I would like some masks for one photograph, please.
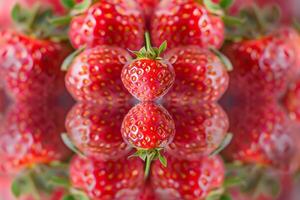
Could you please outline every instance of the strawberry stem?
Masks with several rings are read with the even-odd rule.
[[[152,47],[151,44],[150,36],[149,32],[146,32],[145,35],[145,43],[146,51],[150,51]]]

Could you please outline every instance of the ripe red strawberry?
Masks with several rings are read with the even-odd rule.
[[[284,103],[285,107],[287,110],[291,119],[296,121],[299,122],[300,122],[300,79],[290,84],[287,92],[284,98]]]
[[[108,160],[112,160],[117,159],[124,156],[128,154],[131,149],[123,140],[120,130],[122,121],[125,115],[128,111],[130,107],[125,105],[102,105],[87,103],[77,103],[71,110],[68,115],[66,119],[66,127],[68,135],[71,140],[74,144],[81,152],[89,157],[93,157],[93,159]]]
[[[150,25],[151,19],[156,8],[156,7],[160,1],[161,0],[136,0],[137,4],[138,3],[142,10],[143,15],[144,14],[146,21],[147,25]],[[147,27],[148,29],[148,26]]]
[[[131,159],[123,158],[119,160],[115,161],[98,161],[85,159],[77,156],[71,161],[70,168],[70,176],[73,187],[82,190],[87,193],[90,198],[94,200],[110,200],[114,199],[119,200],[135,200],[137,197],[144,182],[143,165],[141,161],[137,159]]]
[[[70,153],[61,140],[60,133],[64,130],[60,115],[61,113],[58,108],[48,104],[36,104],[33,105],[22,103],[15,105],[10,109],[5,118],[4,126],[1,127],[0,144],[0,155],[1,159],[0,170],[9,173],[13,173],[21,168],[28,167],[41,163],[46,164],[66,158]]]
[[[229,123],[227,115],[219,105],[214,103],[202,103],[204,104],[186,105],[166,104],[165,106],[172,116],[175,122],[176,133],[173,141],[171,142],[166,151],[173,156],[177,158],[193,159],[198,159],[203,156],[207,156],[210,154],[220,146],[226,135],[229,127]]]
[[[207,48],[211,46],[216,48],[220,48],[222,46],[224,38],[224,25],[220,17],[213,14],[208,11],[205,6],[194,0],[162,0],[158,5],[153,17],[151,25],[151,34],[153,42],[156,46],[160,44],[166,40],[170,48],[176,47],[179,45],[196,45]]]
[[[113,103],[124,101],[126,101],[130,98],[130,94],[126,90],[123,85],[120,77],[122,69],[125,63],[131,59],[130,55],[124,50],[120,48],[116,47],[108,46],[99,46],[94,48],[85,50],[75,58],[67,72],[65,79],[66,86],[71,95],[78,101],[88,101],[93,102],[102,103],[106,101]]]
[[[222,61],[219,57],[212,52],[195,46],[187,46],[185,47],[181,47],[175,48],[171,50],[165,55],[165,59],[169,60],[173,64],[175,71],[176,75],[176,79],[174,84],[171,90],[164,99],[168,102],[175,102],[185,104],[189,104],[195,101],[206,102],[210,102],[217,101],[223,94],[226,90],[228,86],[229,79],[225,64]]]
[[[295,145],[286,114],[276,102],[272,102],[255,101],[250,104],[241,104],[234,107],[229,110],[228,113],[231,124],[230,130],[234,135],[233,139],[229,145],[224,151],[224,155],[230,160],[239,161],[243,163],[251,163],[275,167],[281,169],[286,169],[290,166],[291,160],[295,152]]]
[[[244,40],[232,43],[226,46],[224,51],[233,63],[234,69],[230,75],[230,91],[233,93],[242,93],[244,96],[257,98],[260,97],[267,99],[273,98],[282,95],[286,88],[288,76],[290,70],[295,60],[294,52],[291,46],[280,36],[275,36],[269,35],[256,39]]]
[[[164,158],[161,154],[160,151],[173,141],[175,133],[175,126],[174,122],[172,118],[166,109],[159,105],[151,102],[144,102],[137,105],[130,110],[125,117],[122,124],[121,131],[124,140],[131,145],[137,149],[136,155],[140,157],[146,161],[146,175],[148,175],[150,164],[152,160],[159,158],[162,163],[166,165]]]
[[[152,101],[157,99],[161,97],[166,94],[173,84],[175,79],[175,75],[173,67],[169,62],[161,58],[160,55],[166,48],[166,43],[161,44],[159,48],[152,48],[151,45],[149,36],[146,32],[146,47],[144,47],[139,51],[134,53],[136,54],[137,58],[125,65],[122,71],[121,77],[124,85],[129,92],[138,99],[142,101]]]
[[[9,94],[17,100],[39,99],[43,99],[55,94],[63,88],[63,73],[59,68],[68,52],[68,48],[60,43],[53,42],[49,40],[43,40],[12,31],[0,31],[0,72],[3,77],[7,92]]]
[[[151,170],[152,178],[151,180],[157,196],[164,200],[184,200],[205,199],[210,192],[221,187],[223,183],[224,179],[224,169],[223,162],[220,157],[213,156],[215,157],[203,157],[202,159],[194,161],[178,160],[172,157],[168,157],[168,161],[169,163],[167,168],[162,167],[162,166],[159,162],[155,162]]]
[[[98,45],[116,45],[120,47],[132,49],[139,49],[143,44],[143,38],[145,23],[144,19],[137,3],[133,0],[116,0],[118,1],[103,0],[103,1],[96,3],[86,11],[84,13],[74,17],[70,23],[69,37],[72,44],[76,49],[84,46],[89,47],[94,47]]]

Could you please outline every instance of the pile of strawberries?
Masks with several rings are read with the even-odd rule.
[[[233,2],[229,0],[66,0],[48,0],[42,3],[32,0],[21,0],[11,10],[11,18],[3,11],[4,22],[0,21],[0,107],[2,115],[0,119],[0,174],[13,178],[11,186],[14,196],[27,200],[43,199],[68,200],[201,200],[253,199],[260,200],[284,199],[293,200],[292,193],[293,175],[300,171],[300,159],[297,154],[300,150],[300,35],[297,21],[292,26],[291,19],[292,10],[282,3],[278,4],[284,16],[280,18],[278,8],[270,1],[250,0]]]

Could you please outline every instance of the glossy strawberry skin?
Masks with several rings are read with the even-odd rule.
[[[143,164],[139,159],[129,159],[126,157],[116,161],[97,161],[78,157],[80,156],[75,156],[71,162],[70,167],[70,175],[72,186],[78,189],[80,189],[87,193],[90,198],[94,200],[135,200],[139,193],[144,181]]]
[[[211,46],[216,48],[220,48],[222,46],[224,38],[224,25],[222,21],[219,17],[212,15],[206,10],[204,6],[200,4],[193,0],[162,0],[158,5],[156,9],[152,19],[151,30],[151,37],[153,41],[154,45],[159,46],[163,41],[167,40],[169,48],[173,48],[182,45],[195,45],[206,48]]]
[[[285,107],[287,110],[291,119],[297,122],[300,122],[300,79],[290,84],[286,94],[284,98],[284,103]]]
[[[159,105],[151,102],[142,102],[134,107],[128,112],[123,121],[121,131],[123,137],[126,142],[130,144],[134,147],[140,149],[147,149],[164,148],[172,141],[175,134],[175,126],[174,122],[172,118],[166,109]]]
[[[152,101],[157,99],[163,96],[167,93],[172,86],[174,82],[175,78],[175,73],[172,65],[168,61],[162,60],[155,60],[144,58],[146,59],[138,59],[131,62],[124,66],[121,76],[122,81],[126,89],[134,96],[138,99],[142,101]]]
[[[131,149],[123,140],[120,130],[122,121],[125,115],[129,111],[130,106],[122,105],[119,106],[115,105],[109,105],[103,104],[103,105],[87,103],[76,103],[68,114],[66,120],[66,129],[70,139],[77,148],[87,156],[94,159],[105,160],[114,160],[123,157],[128,154]]]
[[[121,0],[113,1],[105,0],[95,4],[84,13],[73,18],[70,25],[69,36],[71,42],[74,47],[77,48],[85,46],[90,47],[94,47],[98,45],[116,45],[120,47],[132,49],[138,49],[142,47],[143,41],[145,22],[143,17],[136,2],[132,0]]]
[[[125,102],[129,99],[131,95],[127,92],[123,85],[120,77],[122,69],[125,63],[131,59],[130,55],[124,50],[120,48],[116,47],[106,46],[99,46],[94,48],[86,50],[76,57],[67,72],[65,79],[66,86],[68,90],[75,100],[80,101],[87,101],[97,103],[109,102],[113,103],[120,102]]]
[[[208,156],[210,154],[218,147],[219,147],[227,133],[229,126],[229,121],[227,116],[223,109],[217,104],[213,103],[202,103],[204,104],[188,105],[165,104],[166,109],[169,111],[175,122],[176,133],[174,139],[167,148],[166,152],[177,158],[183,158],[191,160],[196,160],[204,156]]]
[[[227,111],[231,125],[229,132],[232,132],[234,136],[233,139],[229,145],[224,151],[225,157],[230,160],[239,161],[243,163],[251,163],[274,167],[279,169],[286,170],[290,167],[291,159],[293,158],[295,150],[295,143],[290,128],[290,124],[286,114],[277,102],[271,101],[262,102],[264,101],[255,101],[250,104],[240,104]]]
[[[270,99],[275,98],[282,95],[286,88],[287,84],[289,71],[294,63],[295,59],[293,48],[279,36],[274,36],[266,36],[258,39],[248,40],[233,43],[225,47],[224,53],[229,57],[233,64],[234,69],[230,74],[230,87],[229,89],[232,93],[243,94],[244,96],[257,98]]]
[[[176,75],[176,79],[174,84],[172,88],[166,96],[165,95],[164,101],[169,102],[174,102],[182,104],[189,104],[195,101],[206,102],[215,102],[223,95],[227,88],[229,83],[229,77],[225,66],[217,56],[210,51],[194,46],[188,46],[182,47],[175,48],[169,51],[164,57],[166,59],[171,62],[174,67]]]
[[[62,62],[69,51],[69,48],[59,43],[52,42],[47,40],[40,40],[12,31],[0,31],[0,72],[4,78],[5,87],[8,93],[17,101],[22,101],[30,99],[44,99],[55,94],[63,88],[63,73],[60,69]]]
[[[165,169],[159,162],[155,162],[152,167],[152,178],[151,180],[157,196],[164,200],[184,200],[205,199],[209,192],[222,186],[224,179],[224,167],[223,162],[220,157],[204,157],[196,161],[178,160],[172,157],[167,157],[168,161],[168,165]]]
[[[14,173],[25,167],[29,167],[36,164],[48,164],[54,161],[59,161],[66,158],[70,153],[70,152],[63,143],[59,135],[64,131],[63,123],[61,123],[62,119],[62,110],[59,108],[50,104],[40,104],[36,103],[32,105],[24,103],[20,103],[12,106],[12,107],[8,112],[5,117],[4,125],[1,127],[0,146],[0,156],[1,158],[0,171],[6,173]]]

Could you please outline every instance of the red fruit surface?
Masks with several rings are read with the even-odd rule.
[[[144,102],[137,105],[130,110],[125,117],[122,124],[121,132],[123,137],[126,142],[130,144],[134,147],[140,149],[149,149],[164,148],[172,141],[175,134],[175,126],[174,122],[172,118],[166,109],[159,105],[151,102]]]
[[[134,96],[138,99],[142,101],[152,101],[157,99],[161,97],[167,93],[172,86],[175,79],[175,75],[173,67],[168,61],[163,60],[159,60],[144,58],[140,58],[142,59],[137,59],[131,62],[124,66],[123,70],[121,75],[122,81],[126,89]]]
[[[175,48],[169,51],[164,57],[171,62],[174,67],[176,75],[176,79],[174,84],[172,88],[169,92],[165,97],[164,100],[168,102],[174,102],[184,104],[189,104],[196,101],[199,102],[211,102],[216,101],[223,95],[226,90],[228,86],[229,79],[226,67],[223,63],[215,54],[208,50],[202,49],[198,47],[194,46],[187,46],[185,47],[181,47]]]
[[[6,173],[13,173],[24,167],[29,167],[33,165],[42,163],[46,164],[66,158],[70,153],[61,140],[60,135],[64,130],[63,125],[61,122],[61,112],[57,108],[47,104],[40,104],[36,103],[33,105],[21,103],[15,105],[10,109],[5,118],[4,126],[1,127],[0,144],[0,159],[1,157],[0,171]]]
[[[65,46],[61,44],[46,40],[41,40],[12,31],[0,31],[0,74],[4,77],[5,88],[10,95],[16,100],[21,101],[31,99],[43,99],[55,94],[62,90],[63,86],[63,73],[60,69],[63,60],[68,53],[69,49]]]
[[[234,107],[227,112],[229,116],[229,121],[231,122],[231,126],[229,132],[232,132],[234,136],[229,146],[224,150],[224,154],[229,160],[240,161],[243,163],[253,163],[261,165],[269,166],[285,170],[289,168],[295,151],[295,145],[291,131],[289,122],[286,114],[280,106],[275,102],[252,102],[252,104],[241,104]]]
[[[291,46],[280,37],[276,36],[267,36],[257,39],[245,40],[227,45],[224,51],[231,61],[233,65],[234,69],[230,74],[230,91],[234,93],[241,93],[245,96],[257,98],[261,97],[265,99],[275,98],[283,94],[287,85],[289,72],[295,60],[295,55]]]
[[[284,103],[285,107],[287,110],[291,119],[297,121],[299,124],[300,122],[300,79],[290,84],[287,92],[284,98]]]
[[[156,7],[160,1],[161,0],[136,0],[136,1],[139,5],[142,10],[143,15],[144,14],[147,24],[151,22],[151,19],[156,8]]]
[[[94,159],[105,160],[114,160],[123,157],[127,155],[131,149],[123,140],[120,130],[123,119],[130,107],[123,105],[119,106],[115,105],[102,105],[87,103],[77,103],[71,110],[68,115],[66,119],[66,127],[69,137],[76,147],[82,152],[89,157],[93,157]]]
[[[223,162],[220,157],[204,157],[200,160],[194,161],[177,160],[172,157],[168,157],[168,165],[165,169],[159,162],[155,162],[152,167],[152,178],[151,180],[157,196],[162,200],[186,200],[205,199],[212,190],[220,188],[222,186],[224,179],[224,169]]]
[[[133,0],[118,0],[116,1],[104,0],[95,4],[84,13],[73,18],[71,22],[69,33],[69,37],[72,44],[75,48],[84,47],[82,46],[93,47],[100,45],[116,45],[120,47],[132,49],[137,49],[142,48],[145,25],[145,21],[137,3]]]
[[[78,101],[86,101],[98,103],[102,103],[106,101],[111,103],[116,102],[127,101],[131,95],[127,92],[122,83],[121,78],[121,72],[124,65],[127,62],[131,59],[130,55],[126,51],[122,49],[117,47],[103,46],[99,46],[94,48],[85,50],[79,55],[75,59],[68,70],[65,79],[66,86],[71,95]]]
[[[123,158],[119,160],[115,161],[105,161],[107,162],[100,161],[90,160],[82,158],[75,156],[71,162],[70,169],[70,176],[73,187],[80,189],[87,193],[90,198],[94,200],[135,200],[139,194],[144,181],[143,164],[139,159],[133,159]]]
[[[171,48],[176,47],[180,45],[195,45],[206,48],[211,46],[219,49],[222,45],[224,40],[224,25],[220,17],[211,14],[204,6],[193,0],[162,0],[158,5],[153,16],[151,26],[151,37],[155,46],[159,45],[166,40],[168,43],[168,47]]]
[[[210,154],[219,147],[226,135],[229,127],[229,123],[228,118],[226,114],[222,108],[218,104],[212,103],[205,103],[201,104],[191,105],[186,105],[166,104],[165,107],[169,111],[175,122],[176,133],[174,139],[170,144],[166,150],[170,154],[175,157],[179,159],[187,159],[194,160]]]

